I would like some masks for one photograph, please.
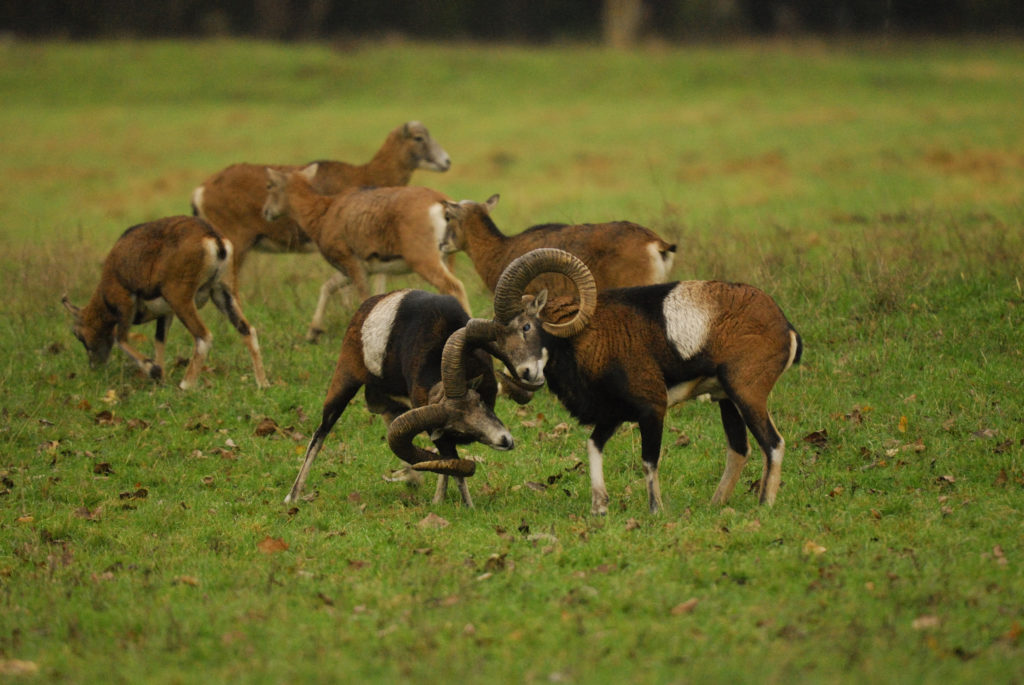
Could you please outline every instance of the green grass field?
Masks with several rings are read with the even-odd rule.
[[[248,42],[33,44],[0,42],[0,386],[0,680],[14,682],[565,682],[583,683],[1018,682],[1024,679],[1024,373],[1024,129],[1021,111],[1024,43],[784,43],[610,52],[580,45],[544,48],[375,44],[281,46]],[[330,271],[317,256],[254,255],[243,275],[243,309],[259,331],[272,388],[257,391],[243,345],[212,307],[202,311],[216,338],[208,369],[190,394],[176,389],[182,367],[156,386],[116,349],[107,367],[92,372],[59,303],[64,292],[82,304],[98,282],[100,260],[127,225],[189,210],[190,190],[209,174],[233,162],[366,161],[394,126],[421,119],[454,160],[447,175],[418,172],[413,181],[463,199],[503,194],[493,218],[508,233],[542,221],[635,220],[679,242],[675,278],[719,278],[754,283],[774,296],[805,338],[804,362],[782,378],[769,404],[788,445],[778,503],[766,510],[746,486],[761,474],[752,463],[727,508],[708,504],[725,461],[717,409],[697,403],[672,410],[660,473],[667,512],[648,515],[636,428],[626,427],[609,443],[605,461],[612,511],[591,518],[584,429],[545,392],[523,410],[503,399],[497,408],[518,441],[515,451],[463,450],[483,460],[470,485],[477,508],[430,504],[433,482],[414,488],[381,479],[400,464],[385,445],[383,424],[358,399],[338,423],[310,476],[312,499],[294,508],[282,504],[315,425],[349,310],[336,303],[320,346],[302,342],[320,282]],[[488,295],[464,255],[457,265],[478,315],[489,311]],[[169,355],[187,357],[192,343],[179,323],[172,330]]]

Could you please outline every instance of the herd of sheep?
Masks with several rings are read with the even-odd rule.
[[[197,310],[209,300],[229,318],[249,349],[258,386],[268,387],[256,331],[238,307],[239,273],[249,251],[318,252],[338,271],[323,285],[307,336],[313,342],[324,332],[324,309],[331,295],[351,284],[362,303],[348,325],[317,429],[286,502],[297,502],[323,442],[359,388],[364,388],[367,408],[385,418],[390,449],[414,470],[440,473],[434,502],[444,498],[450,476],[455,478],[464,504],[473,506],[465,480],[475,472],[475,462],[457,457],[456,445],[477,441],[503,451],[514,447],[513,437],[493,411],[500,387],[522,404],[546,384],[578,421],[594,428],[587,442],[593,514],[606,514],[609,501],[603,473],[603,447],[623,422],[638,423],[650,511],[662,509],[658,467],[666,409],[693,397],[707,396],[718,404],[727,444],[725,471],[711,501],[723,504],[732,492],[750,455],[749,430],[764,454],[759,501],[770,506],[778,494],[785,443],[767,409],[767,398],[781,374],[801,359],[802,339],[770,296],[752,286],[714,281],[667,282],[677,248],[643,226],[623,221],[595,224],[544,224],[508,236],[490,219],[497,195],[484,202],[454,202],[439,191],[407,185],[416,169],[447,171],[451,159],[420,122],[408,122],[392,131],[371,161],[362,165],[323,160],[302,166],[235,164],[209,177],[192,193],[193,216],[169,217],[129,228],[114,245],[104,262],[100,283],[84,308],[63,300],[73,317],[73,329],[94,366],[105,362],[116,342],[152,379],[162,378],[166,332],[176,315],[196,340],[181,388],[195,385],[212,340]],[[473,318],[464,286],[452,272],[452,255],[463,250],[494,297],[493,319]],[[440,293],[408,289],[370,296],[369,275],[379,275],[375,290],[384,291],[382,274],[416,273]],[[156,320],[154,359],[129,345],[129,327]],[[414,445],[414,436],[426,431],[437,452]],[[495,373],[494,358],[505,368]]]

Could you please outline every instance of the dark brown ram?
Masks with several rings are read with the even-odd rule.
[[[549,356],[545,374],[548,386],[581,424],[595,426],[587,444],[593,514],[607,513],[608,496],[603,473],[603,447],[623,422],[638,422],[641,438],[641,455],[652,513],[662,508],[658,470],[665,414],[669,407],[707,393],[718,404],[727,441],[726,468],[711,502],[722,504],[729,498],[751,453],[746,430],[753,434],[765,457],[759,490],[760,502],[769,506],[775,501],[780,484],[784,442],[767,409],[767,397],[783,372],[801,359],[802,339],[770,296],[752,286],[714,281],[685,281],[656,285],[600,291],[595,306],[577,304],[568,297],[550,298],[542,314],[546,322],[577,320],[582,313],[589,323],[574,335],[560,336],[545,332],[541,335]],[[536,276],[531,269],[514,269],[516,262],[508,269],[517,276],[507,280],[506,287],[519,290]]]
[[[336,368],[323,406],[322,419],[309,442],[302,465],[286,502],[298,501],[313,462],[331,430],[361,386],[365,387],[366,405],[371,412],[381,414],[389,427],[388,440],[393,452],[416,469],[441,473],[434,501],[443,499],[449,474],[456,476],[464,504],[472,506],[464,478],[474,472],[475,462],[457,458],[456,445],[477,440],[503,450],[512,447],[512,437],[493,414],[497,389],[490,355],[498,358],[518,381],[534,391],[543,385],[547,354],[541,345],[542,327],[537,315],[547,299],[543,292],[536,298],[524,296],[521,289],[508,288],[503,279],[495,300],[495,320],[470,319],[454,298],[415,290],[398,291],[367,299],[355,314],[346,331]],[[566,275],[579,285],[581,301],[591,304],[597,291],[583,263],[562,252],[535,266],[539,273],[554,270]],[[429,432],[437,453],[412,445],[413,436],[425,430]],[[569,317],[563,328],[569,331],[578,330],[585,317]]]

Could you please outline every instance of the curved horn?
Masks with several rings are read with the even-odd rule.
[[[445,396],[451,398],[460,398],[465,396],[468,387],[465,367],[466,361],[467,347],[482,346],[496,338],[496,325],[494,321],[483,319],[470,319],[464,327],[454,332],[447,340],[442,353],[441,370]]]
[[[400,458],[413,466],[414,470],[434,472],[438,474],[465,477],[475,474],[476,462],[463,459],[438,459],[438,454],[433,451],[421,448],[412,443],[414,436],[425,430],[442,426],[447,421],[448,412],[442,405],[432,404],[411,410],[400,415],[393,420],[388,429],[387,436],[389,447]]]
[[[529,282],[542,273],[553,272],[560,273],[572,280],[579,294],[579,309],[575,317],[567,322],[559,324],[544,322],[543,327],[547,332],[559,337],[573,337],[585,328],[596,307],[597,295],[596,283],[590,270],[579,258],[566,251],[554,248],[539,248],[526,253],[509,264],[503,272],[495,289],[495,320],[505,324],[522,311],[521,299]]]
[[[411,464],[436,459],[438,455],[433,451],[420,448],[412,443],[414,436],[423,431],[443,425],[448,417],[448,411],[440,404],[429,404],[406,412],[396,417],[388,427],[387,438],[389,447],[399,458]]]
[[[454,332],[447,340],[442,353],[441,372],[445,396],[449,398],[460,398],[466,395],[468,386],[466,377],[464,353],[466,344],[467,330],[463,327]]]

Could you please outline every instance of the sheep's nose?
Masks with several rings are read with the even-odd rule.
[[[502,438],[498,448],[502,450],[510,450],[514,448],[514,441],[511,435],[506,435],[502,437]]]

